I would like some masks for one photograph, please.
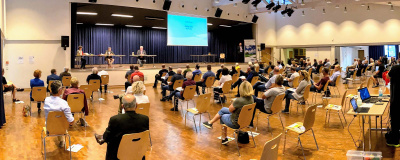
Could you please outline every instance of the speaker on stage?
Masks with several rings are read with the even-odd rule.
[[[262,49],[260,50],[265,50],[265,43],[261,43],[260,48]]]
[[[69,36],[61,36],[61,47],[65,48],[63,49],[66,50],[66,47],[69,47]]]
[[[255,23],[257,22],[258,18],[258,16],[254,15],[252,19],[252,22]]]
[[[172,1],[170,0],[165,0],[164,4],[163,5],[163,10],[167,10],[167,12],[170,8]]]
[[[221,15],[223,11],[222,9],[218,8],[217,9],[215,15],[215,17],[221,17]]]

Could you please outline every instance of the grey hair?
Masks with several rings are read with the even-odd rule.
[[[62,88],[62,84],[61,81],[57,80],[58,81],[54,81],[53,84],[52,82],[50,87],[51,91],[52,96],[53,95],[58,94],[60,88],[61,89]]]
[[[125,101],[127,100],[123,97],[122,99],[123,107],[129,109],[127,108],[132,109],[136,109],[137,105],[136,107],[136,98],[133,98],[132,102]]]
[[[97,74],[98,72],[98,68],[96,67],[95,66],[92,70],[93,75],[94,74]]]
[[[69,70],[69,68],[68,67],[64,67],[64,72],[68,72]]]
[[[177,73],[182,73],[182,69],[180,68],[178,68],[177,71]]]
[[[192,79],[193,78],[193,74],[191,72],[187,72],[189,73],[186,73],[186,79]]]

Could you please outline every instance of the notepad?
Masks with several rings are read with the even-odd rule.
[[[179,91],[183,91],[183,88],[181,87],[177,87],[176,90]]]
[[[294,88],[290,88],[286,90],[288,90],[294,92],[295,92],[296,89]]]
[[[75,144],[73,145],[66,149],[68,150],[66,151],[77,152],[84,147],[80,144]]]
[[[370,108],[375,104],[371,103],[364,103],[359,107],[368,108]]]

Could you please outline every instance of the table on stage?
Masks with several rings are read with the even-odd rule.
[[[389,103],[390,102],[381,102],[384,104],[380,105],[374,104],[373,105],[368,112],[369,113],[358,113],[354,112],[353,108],[351,106],[350,109],[347,113],[349,115],[353,115],[354,117],[351,121],[348,126],[348,131],[356,147],[358,147],[350,131],[350,126],[353,121],[357,116],[361,116],[362,120],[362,125],[363,145],[363,149],[365,152],[365,135],[364,133],[365,127],[364,125],[366,117],[369,117],[368,121],[369,125],[369,130],[368,128],[369,134],[369,151],[371,151],[371,130],[375,130],[376,131],[380,130],[382,134],[383,129],[384,130],[388,130],[387,129],[382,127],[382,118],[385,111]],[[371,128],[371,118],[374,117],[375,117],[376,121],[376,128]],[[378,128],[378,117],[380,117],[381,118],[380,123],[381,128]],[[370,96],[378,96],[376,95],[370,94],[372,95]],[[389,97],[385,97],[383,98],[387,98]]]
[[[91,57],[92,58],[92,62],[93,62],[95,57],[98,57],[100,62],[102,62],[102,58],[103,59],[107,56],[115,57],[119,57],[120,59],[120,64],[122,67],[122,57],[125,57],[125,55],[76,55],[77,58],[81,58],[88,57],[88,61],[87,64],[91,64],[90,61]],[[98,64],[100,65],[103,63]]]
[[[155,67],[154,62],[154,58],[158,55],[130,55],[130,61],[128,62],[131,62],[132,58],[135,57],[148,57],[152,58],[153,62],[153,67]],[[132,62],[131,64],[133,64]]]
[[[200,57],[206,58],[207,61],[205,62],[208,62],[209,58],[212,59],[213,62],[215,62],[215,57],[218,55],[214,54],[209,54],[205,55],[189,55],[192,57],[193,61],[193,63],[195,58],[194,57],[197,57],[198,63],[200,62]]]

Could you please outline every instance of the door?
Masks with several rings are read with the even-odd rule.
[[[364,56],[365,58],[364,54],[364,50],[358,50],[358,58],[362,60],[363,60]]]
[[[264,64],[268,64],[272,59],[271,53],[272,49],[270,48],[265,48],[265,50],[262,50],[261,53],[261,61],[264,62],[266,63]]]

